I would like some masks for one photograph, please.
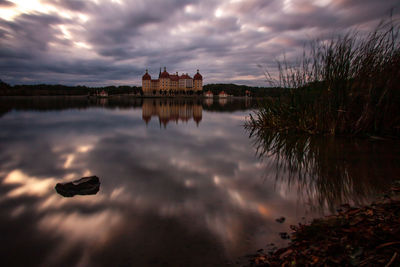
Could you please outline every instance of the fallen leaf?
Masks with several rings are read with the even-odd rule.
[[[288,249],[288,250],[280,255],[279,258],[282,259],[291,254],[293,251],[292,249]]]
[[[385,243],[380,245],[375,248],[378,249],[389,246],[394,245],[400,244],[400,242],[387,242],[389,243]]]

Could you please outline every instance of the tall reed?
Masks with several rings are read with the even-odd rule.
[[[271,99],[262,104],[247,121],[247,127],[255,127],[285,131],[289,130],[314,134],[348,134],[352,135],[368,133],[373,134],[386,134],[400,136],[400,52],[399,23],[388,20],[380,23],[373,31],[366,35],[350,32],[344,35],[335,37],[328,41],[314,41],[304,50],[302,58],[295,64],[290,64],[285,60],[278,63],[279,78],[268,80],[286,90],[279,99]],[[266,71],[267,77],[271,78]]]

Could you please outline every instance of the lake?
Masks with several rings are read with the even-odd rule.
[[[369,202],[384,191],[393,181],[400,178],[400,150],[398,142],[373,139],[317,138],[271,133],[251,133],[242,126],[256,103],[249,99],[144,99],[129,97],[113,97],[106,99],[90,99],[78,97],[41,97],[25,98],[11,97],[0,99],[0,251],[3,266],[221,266],[235,262],[241,257],[273,243],[279,247],[288,242],[280,237],[280,232],[290,232],[289,226],[335,212],[342,202],[361,205]],[[100,177],[100,190],[96,194],[64,197],[54,190],[56,183],[72,181],[91,174]],[[281,217],[286,219],[281,223],[275,220]]]

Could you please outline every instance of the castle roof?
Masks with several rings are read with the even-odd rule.
[[[178,73],[178,72],[175,74],[170,74],[166,71],[166,67],[164,67],[164,71],[162,73],[160,68],[160,70],[159,79],[155,79],[151,79],[151,77],[148,73],[148,71],[146,68],[146,73],[142,76],[142,80],[150,80],[153,82],[155,82],[162,78],[168,78],[172,80],[170,81],[177,81],[181,79],[187,79],[202,80],[202,76],[199,72],[199,70],[197,70],[197,72],[194,76],[194,78],[190,77],[187,73],[179,76]]]
[[[166,67],[164,67],[164,71],[161,73],[160,78],[169,78],[170,76],[168,72],[166,71]]]
[[[148,74],[148,70],[146,68],[146,73],[142,76],[142,80],[151,80],[151,76]]]
[[[172,82],[173,81],[178,81],[179,80],[179,76],[177,75],[169,75],[169,76]]]
[[[168,72],[165,71],[161,73],[160,78],[169,78],[170,77]]]
[[[194,76],[194,80],[202,80],[202,76],[199,72],[199,70],[197,70],[197,72]]]
[[[191,77],[187,74],[183,74],[178,78],[181,79],[191,79]]]

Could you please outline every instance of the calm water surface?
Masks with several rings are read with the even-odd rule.
[[[7,98],[0,101],[0,255],[4,266],[221,266],[271,243],[282,246],[285,241],[280,239],[279,232],[289,231],[289,226],[335,211],[340,203],[362,204],[369,201],[387,187],[393,179],[399,179],[399,163],[400,156],[398,142],[297,137],[264,133],[250,133],[243,128],[245,117],[250,113],[251,101],[173,100],[118,98],[88,100],[83,98]],[[53,189],[57,183],[71,181],[89,175],[97,175],[102,183],[98,194],[64,198]],[[287,219],[281,224],[275,220],[282,216]]]

